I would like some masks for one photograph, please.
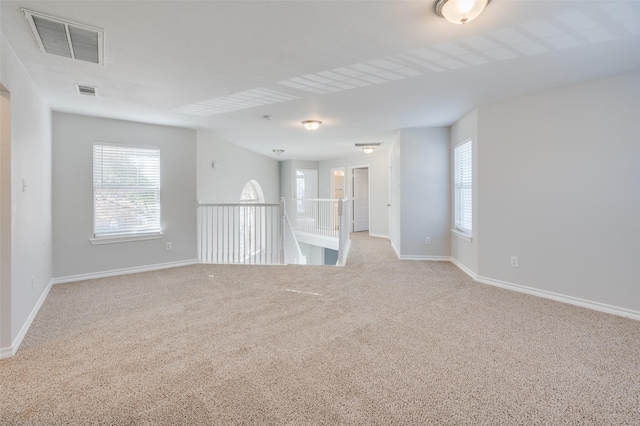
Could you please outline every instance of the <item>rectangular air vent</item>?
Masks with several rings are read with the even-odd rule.
[[[104,65],[103,50],[104,31],[99,29],[86,26],[25,9],[22,9],[28,25],[31,30],[38,47],[43,53],[51,54],[98,64]]]
[[[93,86],[83,85],[76,84],[75,86],[78,93],[82,95],[91,96],[97,96],[97,87]]]
[[[378,142],[376,143],[356,143],[355,146],[358,147],[377,147],[381,146],[382,143]]]

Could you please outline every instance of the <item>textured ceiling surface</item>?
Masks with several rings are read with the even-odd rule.
[[[558,1],[492,0],[480,18],[465,25],[453,25],[434,14],[432,1],[72,1],[12,2],[0,1],[0,30],[54,110],[210,130],[224,140],[276,158],[271,149],[285,149],[280,159],[323,159],[356,153],[355,143],[383,142],[385,147],[399,128],[449,125],[476,106],[586,80],[640,69],[640,1]],[[41,53],[35,44],[20,8],[25,8],[104,30],[104,66]],[[75,84],[97,86],[99,96],[94,98],[77,94]],[[311,118],[325,123],[315,132],[306,131],[300,123]]]

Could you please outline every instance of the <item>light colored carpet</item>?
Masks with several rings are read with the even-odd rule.
[[[94,424],[127,425],[274,424],[278,425],[335,424],[389,425],[398,424],[584,424],[605,425],[640,424],[640,322],[475,283],[449,262],[397,261],[388,241],[359,234],[353,236],[352,251],[346,267],[201,265],[54,286],[16,356],[0,361],[0,424],[75,425]]]

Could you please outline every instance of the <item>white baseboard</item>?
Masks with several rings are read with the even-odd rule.
[[[50,280],[47,286],[35,305],[10,347],[0,348],[0,359],[14,356],[22,342],[36,316],[42,306],[48,295],[54,280]]]
[[[637,311],[614,306],[557,293],[516,284],[479,276],[476,280],[478,282],[519,292],[566,303],[590,309],[633,319],[640,320],[640,311]]]
[[[450,257],[450,261],[457,267],[460,269],[474,280],[478,282],[478,275],[467,267],[462,263],[453,257]]]
[[[396,246],[394,244],[392,240],[390,240],[392,248],[393,248],[398,258],[400,259],[400,252]]]
[[[369,235],[373,237],[380,238],[390,239],[388,235],[380,234],[378,234],[369,232]]]
[[[450,261],[450,257],[448,256],[437,256],[417,255],[402,255],[398,256],[400,260],[413,260],[434,261]]]
[[[455,258],[450,258],[451,262],[477,282],[527,294],[548,299],[615,315],[630,318],[636,320],[640,320],[640,311],[628,309],[597,302],[530,287],[480,276],[469,269]]]
[[[68,276],[55,278],[52,280],[53,284],[57,284],[73,282],[122,275],[145,272],[177,267],[193,265],[199,263],[197,259],[183,261],[169,262],[138,267],[125,268],[114,270]]]

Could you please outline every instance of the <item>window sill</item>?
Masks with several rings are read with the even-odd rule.
[[[469,242],[472,242],[472,234],[466,233],[459,230],[453,229],[452,228],[451,233],[454,235],[459,238]]]
[[[148,240],[157,239],[162,238],[162,232],[157,233],[135,234],[125,235],[121,234],[112,236],[104,236],[91,238],[90,241],[92,245],[96,245],[127,242]]]

